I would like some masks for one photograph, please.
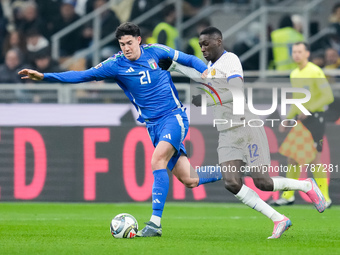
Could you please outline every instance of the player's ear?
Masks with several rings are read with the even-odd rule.
[[[218,38],[217,41],[218,46],[221,46],[222,44],[222,39],[220,38]]]
[[[140,35],[139,37],[138,35],[137,40],[139,44],[140,45],[142,41],[142,39]]]

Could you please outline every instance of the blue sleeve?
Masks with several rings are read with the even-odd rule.
[[[115,72],[115,68],[113,68],[113,64],[115,64],[111,61],[105,60],[105,61],[97,65],[97,66],[84,71],[70,71],[58,73],[44,73],[44,81],[56,82],[69,83],[77,83],[93,81],[97,81],[105,79],[110,79],[114,78],[116,74]]]
[[[173,60],[183,65],[189,66],[193,68],[194,68],[201,73],[203,73],[207,68],[206,64],[201,60],[195,56],[186,54],[182,52],[178,51],[178,56],[176,60],[173,57]]]
[[[54,82],[71,83],[79,83],[83,82],[94,81],[95,79],[92,68],[84,71],[70,71],[58,73],[44,73],[44,81]]]
[[[191,67],[195,69],[201,73],[203,73],[207,68],[206,64],[201,60],[193,55],[189,55],[179,51],[173,49],[167,46],[159,44],[153,44],[153,48],[155,53],[161,59],[171,58],[172,60],[177,62],[183,65]]]

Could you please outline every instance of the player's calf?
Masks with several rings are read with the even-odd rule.
[[[188,177],[190,178],[184,178],[179,180],[188,188],[193,188],[197,187],[199,183],[199,179],[197,178],[192,178]]]
[[[237,194],[240,190],[242,187],[242,182],[241,178],[237,177],[233,177],[232,176],[224,178],[224,185],[227,190],[234,194]]]
[[[263,191],[273,191],[273,182],[271,178],[253,178],[254,183],[257,188]]]

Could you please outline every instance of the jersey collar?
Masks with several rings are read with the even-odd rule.
[[[211,65],[210,66],[212,67],[224,54],[228,52],[225,50],[224,51],[220,57],[213,63],[211,61]]]

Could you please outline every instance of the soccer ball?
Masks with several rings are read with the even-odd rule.
[[[133,238],[136,236],[138,229],[138,223],[136,219],[131,215],[126,213],[122,213],[117,215],[112,219],[110,226],[110,230],[113,237],[118,238]]]

